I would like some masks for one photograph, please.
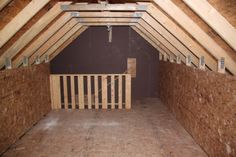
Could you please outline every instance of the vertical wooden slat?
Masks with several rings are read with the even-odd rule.
[[[64,108],[67,109],[68,109],[68,94],[67,81],[67,76],[63,76],[63,80],[64,94]]]
[[[78,86],[79,92],[79,109],[84,109],[84,79],[82,75],[79,75],[78,78],[78,84],[79,88]]]
[[[61,109],[61,87],[60,80],[60,76],[55,76],[53,81],[54,83],[54,89],[53,87],[55,94],[55,98],[57,99],[54,99],[55,105],[53,106],[58,106],[55,108],[60,109]]]
[[[74,76],[71,76],[71,97],[72,109],[75,109],[75,83]]]
[[[53,78],[53,76],[50,76],[50,89],[51,103],[51,108],[54,109],[55,109],[54,103],[55,105],[54,98],[54,94],[55,92],[53,90],[54,83]]]
[[[118,108],[121,109],[122,109],[122,75],[119,75],[118,78]]]
[[[107,109],[107,76],[106,75],[102,75],[102,109]]]
[[[114,79],[114,75],[111,75],[111,109],[115,109],[115,86]]]
[[[131,75],[127,75],[125,76],[126,84],[125,82],[126,86],[126,87],[125,91],[126,95],[125,98],[126,96],[125,105],[126,109],[130,109],[131,107]]]
[[[89,74],[87,77],[87,91],[88,105],[88,109],[91,109],[92,107],[91,93],[91,77]]]
[[[94,76],[94,87],[95,101],[95,109],[99,109],[99,107],[98,102],[99,104],[98,99],[98,76]]]

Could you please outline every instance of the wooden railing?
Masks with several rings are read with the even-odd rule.
[[[70,74],[59,74],[55,75],[50,75],[51,104],[53,109],[110,109],[120,109],[124,108],[129,109],[131,108],[131,75],[129,74]]]

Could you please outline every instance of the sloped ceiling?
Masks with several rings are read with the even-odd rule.
[[[118,0],[101,1],[95,0],[73,1],[41,0],[2,0],[0,4],[0,68],[4,68],[6,58],[11,59],[12,67],[16,68],[22,65],[23,58],[28,59],[29,64],[34,64],[35,60],[49,58],[51,60],[84,31],[90,26],[99,25],[129,25],[136,31],[162,54],[164,58],[169,58],[170,61],[175,60],[179,60],[185,63],[188,56],[191,56],[192,66],[199,67],[199,59],[203,56],[208,69],[214,71],[218,71],[218,60],[224,57],[226,69],[230,74],[236,75],[236,32],[235,28],[236,24],[236,0],[227,0],[223,2],[218,0],[204,0],[200,1],[184,0],[155,0],[151,1],[147,0],[137,1]]]

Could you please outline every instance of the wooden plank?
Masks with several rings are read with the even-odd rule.
[[[160,0],[156,0],[152,1],[154,2],[160,7],[182,27],[190,34],[213,56],[217,59],[221,58],[219,57],[224,57],[225,59],[225,64],[228,70],[235,75],[236,75],[236,63],[233,59],[228,53],[227,51],[226,51],[221,47],[207,34],[189,17],[180,9],[170,0],[164,0],[166,1]]]
[[[230,45],[236,52],[236,29],[210,4],[209,3],[207,0],[194,1],[190,0],[183,0],[185,4],[186,4],[198,15],[212,28]]]
[[[115,22],[113,23],[134,23],[139,22],[137,21],[141,18],[75,18],[77,19],[79,23],[91,23],[95,22],[97,23],[102,22],[107,23],[107,22],[111,23]]]
[[[53,81],[53,101],[54,105],[53,105],[56,109],[60,109],[61,107],[61,94],[60,90],[61,92],[60,83],[60,76],[56,76],[52,75]]]
[[[193,54],[189,49],[187,49],[183,43],[182,43],[165,28],[152,17],[147,13],[143,13],[142,19],[146,22],[155,30],[164,38],[176,48],[182,55],[181,54],[182,58],[181,59],[189,54]],[[196,67],[198,64],[199,59],[197,59],[201,56],[196,57],[193,55],[193,62]]]
[[[79,88],[78,86],[79,94],[79,109],[84,109],[84,76],[83,75],[79,75],[78,78],[78,84]]]
[[[51,61],[52,60],[64,49],[71,43],[82,33],[89,27],[86,26],[82,26],[80,29],[66,40],[65,41],[63,44],[57,46],[59,47],[54,49],[56,49],[56,50],[50,54],[49,60]]]
[[[29,20],[45,6],[50,0],[32,0],[29,4],[14,17],[0,32],[0,48],[12,37],[13,37],[15,33],[21,29]],[[1,2],[0,4],[1,5],[1,3],[7,2],[8,1],[3,1],[5,2]]]
[[[127,72],[129,75],[130,73],[132,78],[136,78],[136,58],[128,58],[127,61]]]
[[[126,109],[131,109],[131,75],[127,75],[125,76],[126,82],[125,81],[126,87],[125,91],[127,92],[125,92],[126,96],[125,95],[126,100],[125,101],[125,105]]]
[[[4,58],[7,57],[13,58],[15,56],[32,40],[37,35],[51,22],[63,11],[60,9],[60,5],[63,4],[68,4],[72,2],[59,2],[51,9],[39,20],[16,41],[12,46],[1,55],[0,60],[0,67],[1,69],[4,65]]]
[[[134,18],[141,17],[142,15],[142,13],[128,12],[116,12],[104,11],[102,12],[71,12],[71,16],[73,17],[86,18],[90,18],[94,17],[93,18],[97,17],[106,18],[115,18],[119,17],[124,18],[132,18],[130,17]]]
[[[111,78],[111,109],[115,109],[115,79],[114,81],[115,78],[114,77],[116,76],[112,75]]]
[[[53,76],[50,76],[50,91],[51,103],[51,107],[53,109],[51,110],[56,109],[54,97],[55,97],[54,94],[55,93],[54,90],[54,85]]]
[[[78,22],[74,19],[71,20],[67,23],[57,32],[46,42],[29,57],[29,64],[33,64],[35,60],[36,56],[41,56],[46,52],[58,41],[65,36],[66,32],[67,33],[73,29],[73,28]],[[44,59],[43,57],[42,59]]]
[[[60,29],[71,19],[71,17],[69,13],[65,13],[65,14],[61,16],[61,17],[57,19],[55,23],[54,23],[41,35],[32,43],[19,55],[18,55],[16,59],[13,60],[13,67],[17,67],[21,65],[22,63],[22,58],[25,56],[30,56],[34,53],[54,35]]]
[[[155,42],[153,41],[148,37],[140,30],[134,26],[131,26],[132,29],[136,32],[143,38],[151,45],[162,54],[164,55],[166,53],[165,50],[164,50],[158,46],[157,46]]]
[[[108,26],[106,25],[115,26],[134,26],[136,23],[131,22],[127,23],[111,22],[113,23],[107,22],[97,22],[89,23],[91,22],[88,22],[84,23],[80,23],[84,26]]]
[[[62,5],[62,10],[67,11],[145,11],[147,7],[147,5],[140,5],[133,3],[134,4],[129,3],[125,4],[108,4],[104,5],[100,4],[85,4],[75,3],[77,4],[67,5]]]
[[[118,108],[121,109],[122,109],[123,102],[122,101],[122,77],[120,74],[118,77]]]
[[[98,100],[99,96],[98,93],[99,95],[98,90],[98,76],[94,76],[94,88],[95,102],[95,109],[99,109],[99,98]]]
[[[71,99],[72,109],[75,109],[76,108],[75,101],[75,81],[74,76],[70,76],[71,80]]]
[[[1,0],[0,3],[0,11],[9,4],[12,0]]]
[[[67,109],[68,109],[68,91],[67,80],[67,76],[63,76],[63,82],[64,92],[63,90],[64,98],[64,108]]]
[[[92,103],[91,90],[91,76],[87,76],[87,90],[88,94],[87,92],[88,104],[88,109],[91,109],[92,107]]]
[[[102,75],[102,109],[107,109],[108,102],[107,95],[107,76],[106,75]]]
[[[42,59],[45,58],[46,55],[50,56],[53,52],[54,52],[65,42],[73,35],[82,27],[80,24],[78,24],[76,25],[63,36],[55,43],[54,44],[54,45],[50,47],[47,51],[43,53],[41,57]]]

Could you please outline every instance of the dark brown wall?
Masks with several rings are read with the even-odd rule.
[[[1,71],[0,74],[0,155],[5,150],[12,144],[29,129],[37,122],[47,113],[51,110],[50,100],[49,81],[49,73],[50,73],[48,64],[44,64],[35,66],[10,70]]]
[[[137,58],[137,78],[132,80],[132,93],[133,97],[143,97],[154,96],[157,89],[157,77],[156,73],[158,66],[158,52],[150,45],[140,36],[134,31],[128,27],[113,27],[113,39],[112,43],[108,43],[108,34],[107,27],[91,27],[87,30],[61,53],[51,62],[51,73],[86,73],[84,74],[93,73],[124,73],[127,69],[127,58],[132,57]]]
[[[198,144],[207,152],[210,157],[236,157],[236,77],[221,74],[213,72],[207,72],[185,66],[167,62],[159,62],[159,84],[160,98],[164,104],[166,104],[172,111],[176,117],[185,128],[193,137]]]

